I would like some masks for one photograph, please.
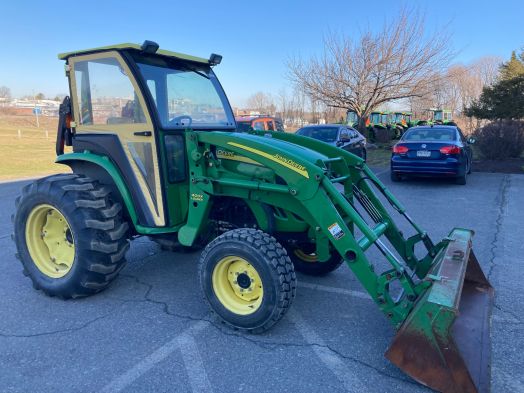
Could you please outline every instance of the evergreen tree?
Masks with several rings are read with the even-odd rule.
[[[479,100],[473,102],[471,106],[464,111],[467,116],[493,120],[502,119],[524,119],[524,73],[510,79],[502,79],[493,86],[489,86],[484,88]]]
[[[520,60],[517,56],[515,51],[513,51],[510,60],[502,64],[500,71],[500,80],[508,80],[524,74],[524,52],[520,54]]]

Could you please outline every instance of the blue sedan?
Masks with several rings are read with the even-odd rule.
[[[472,153],[470,145],[475,139],[466,139],[460,129],[454,126],[437,125],[439,126],[419,126],[408,129],[399,141],[393,148],[391,160],[391,181],[400,181],[403,175],[418,176],[434,176],[454,178],[457,184],[466,185],[466,175],[471,173]]]

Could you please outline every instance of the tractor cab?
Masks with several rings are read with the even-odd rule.
[[[358,125],[359,119],[357,114],[355,111],[349,110],[347,113],[347,115],[346,122],[349,126],[354,127]]]
[[[201,130],[235,130],[235,121],[231,108],[224,92],[213,71],[212,67],[220,62],[221,57],[215,54],[206,59],[158,49],[157,45],[147,41],[142,45],[124,44],[61,54],[59,58],[65,60],[71,89],[70,111],[73,122],[74,138],[68,138],[75,152],[89,151],[96,154],[109,155],[129,186],[130,197],[138,208],[136,213],[139,224],[147,226],[170,226],[182,223],[187,213],[187,203],[179,198],[181,188],[187,189],[187,171],[184,133],[186,129]],[[166,200],[180,200],[180,204],[168,206]]]
[[[370,121],[370,125],[373,126],[381,125],[382,123],[382,113],[380,112],[372,112],[369,117]]]
[[[453,119],[452,112],[451,110],[443,109],[433,110],[433,121],[438,124],[446,124],[452,121]]]

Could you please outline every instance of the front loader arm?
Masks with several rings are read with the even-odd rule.
[[[409,262],[399,260],[381,241],[379,237],[386,236],[396,248],[402,258],[410,254],[406,252],[407,247],[414,245],[405,240],[385,208],[369,187],[370,182],[381,189],[386,189],[359,158],[342,150],[317,142],[303,146],[314,153],[310,158],[314,161],[307,161],[296,147],[298,137],[293,138],[294,145],[280,142],[274,138],[257,138],[234,133],[210,132],[186,132],[187,154],[189,158],[190,188],[190,206],[186,225],[179,230],[179,241],[185,245],[190,245],[205,224],[211,201],[211,196],[225,189],[239,197],[262,201],[267,204],[303,214],[303,218],[317,232],[322,234],[345,260],[373,299],[395,326],[399,326],[413,307],[418,295],[427,287],[427,282],[414,283],[408,272],[410,265],[416,266],[419,262],[414,258]],[[215,157],[217,149],[225,149],[272,170],[283,182],[277,183],[254,177],[250,179],[235,177],[225,171],[220,171],[221,161]],[[373,267],[364,253],[372,245],[376,245],[391,265],[391,269],[380,274],[375,273]],[[404,290],[400,299],[393,299],[389,292],[390,283],[397,280]],[[358,199],[374,220],[373,225],[368,223],[354,204],[353,196]],[[356,226],[363,235],[358,239],[354,238],[352,226]],[[336,183],[342,183],[347,191],[343,193],[335,187]],[[398,208],[403,211],[399,203]]]

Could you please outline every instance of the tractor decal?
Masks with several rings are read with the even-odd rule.
[[[242,162],[245,163],[256,165],[261,165],[261,164],[247,157],[242,156],[238,155],[233,152],[221,149],[217,149],[216,154],[218,159],[223,159]]]
[[[257,149],[242,145],[235,142],[228,142],[228,144],[251,152],[259,155],[282,165],[298,173],[306,178],[309,178],[309,175],[305,167],[301,165],[290,159],[284,157],[278,154],[272,155]]]

